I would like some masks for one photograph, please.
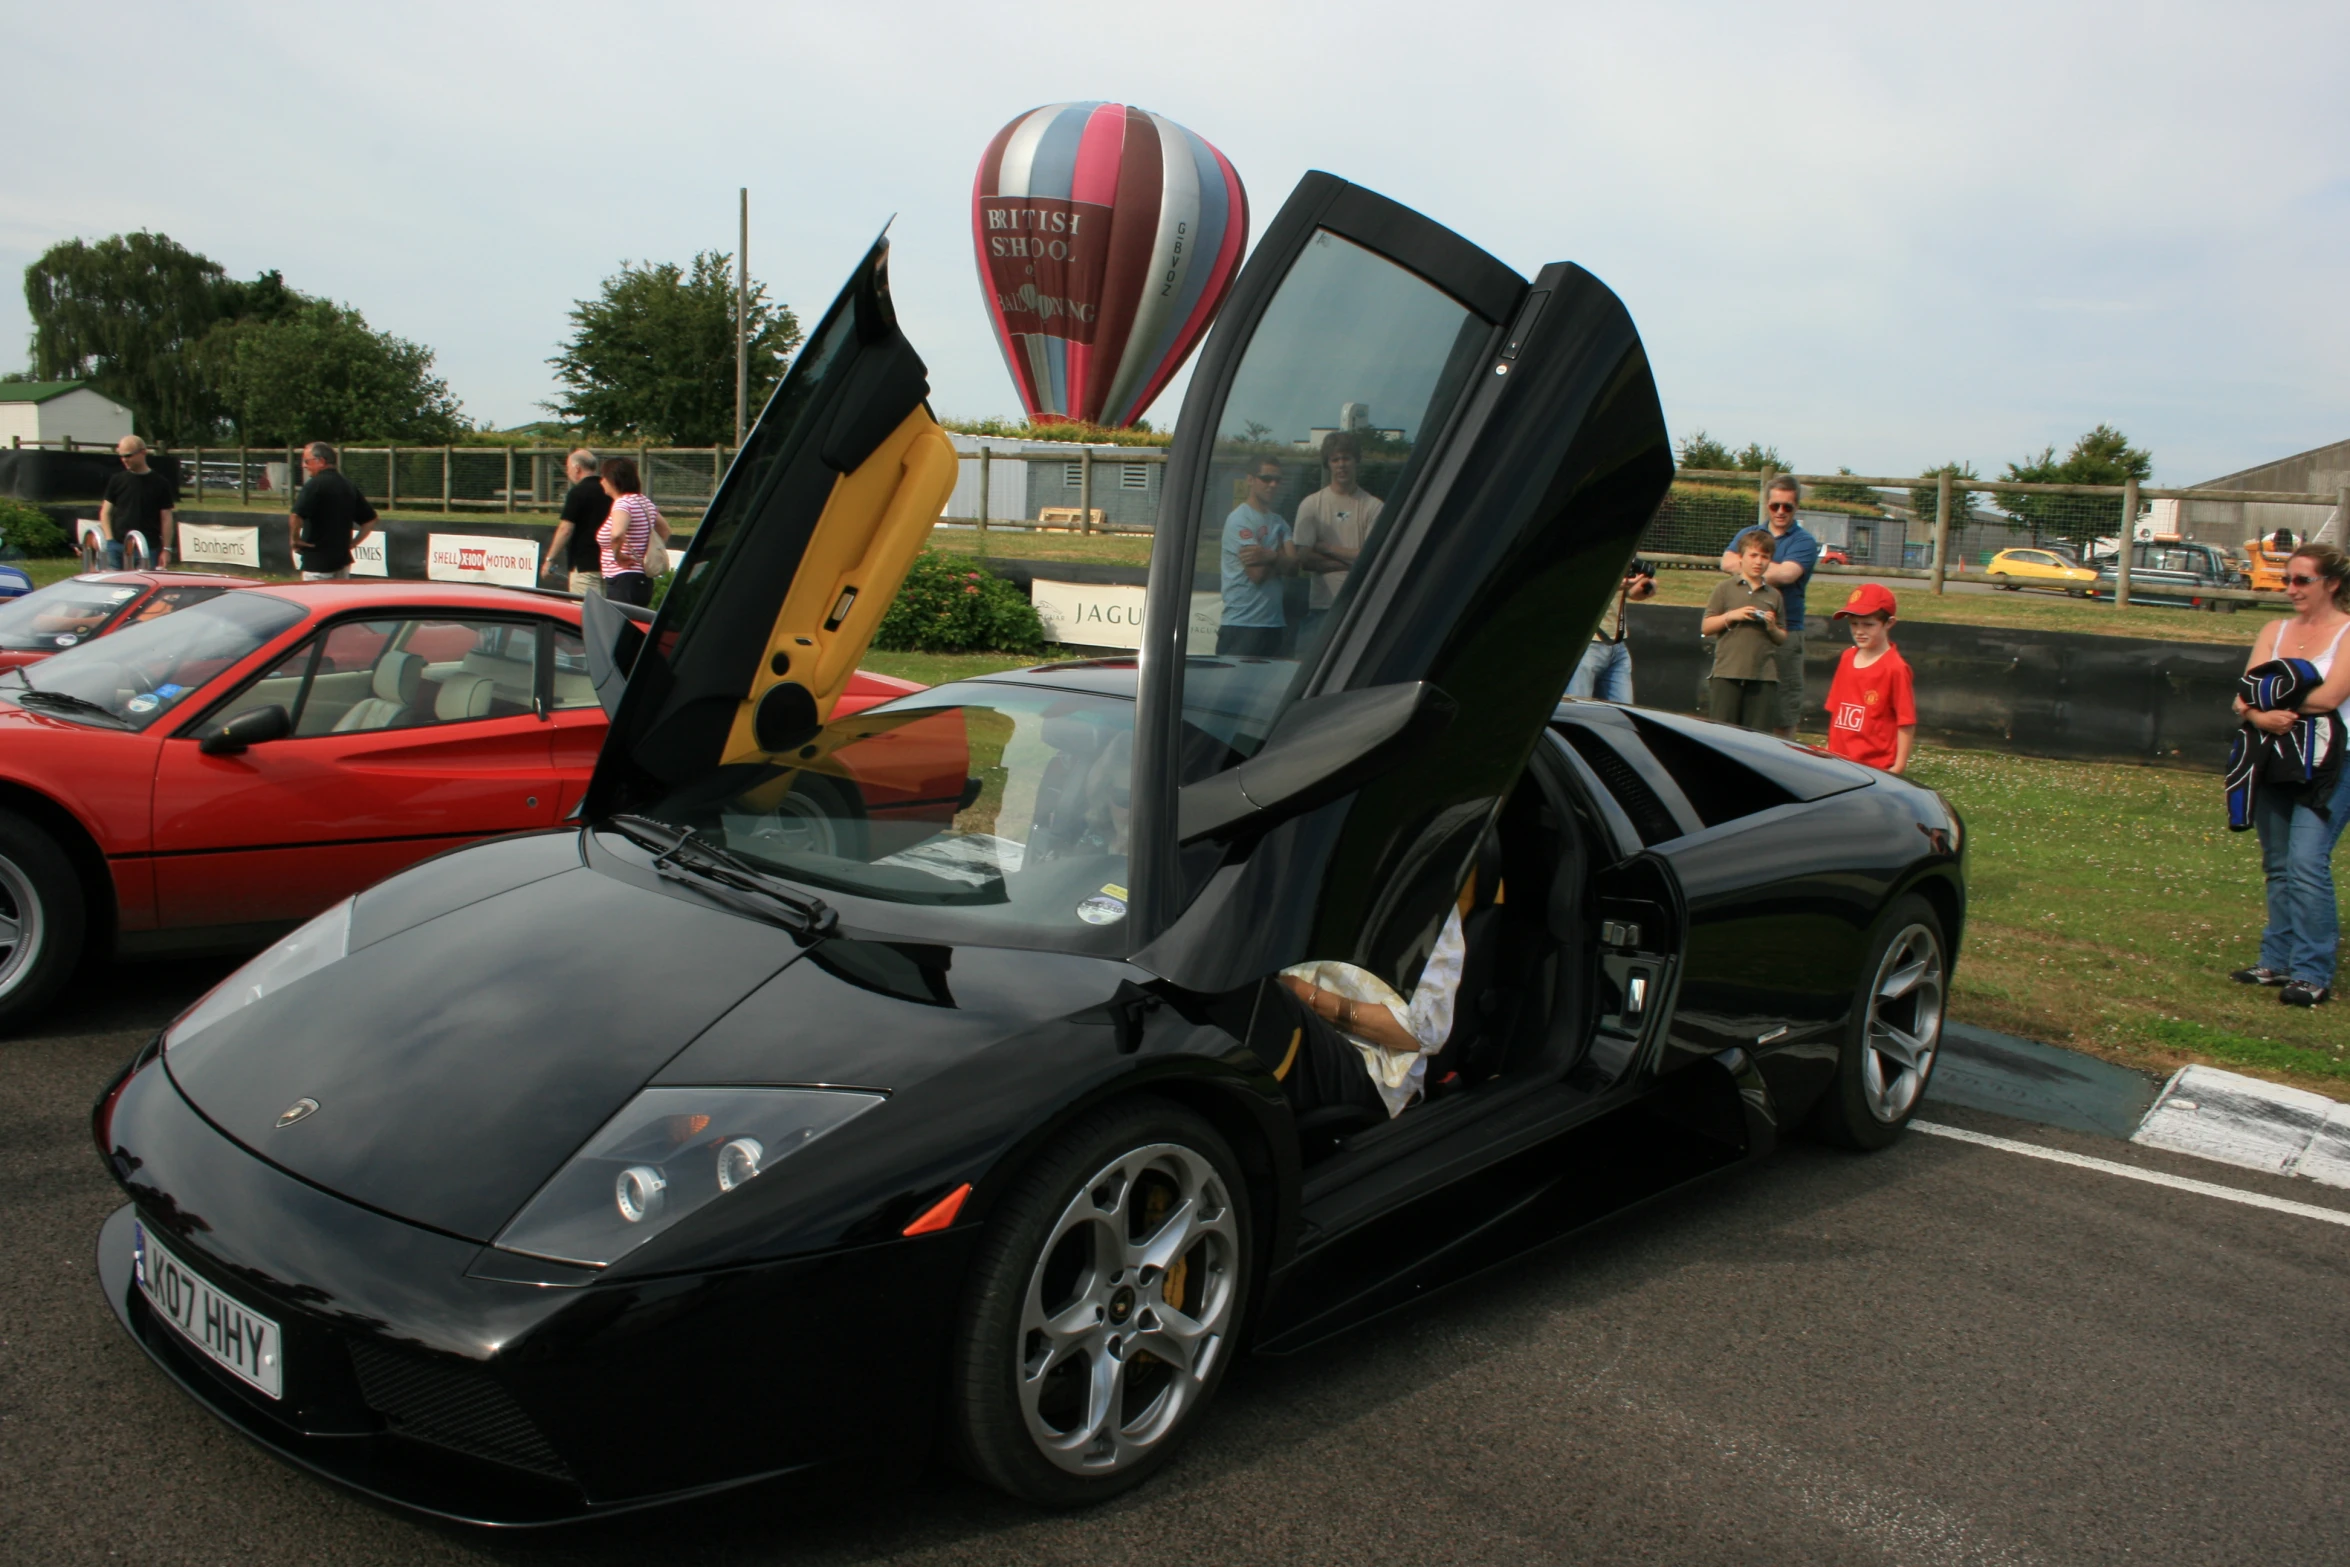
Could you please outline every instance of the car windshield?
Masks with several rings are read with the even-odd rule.
[[[100,634],[142,595],[143,584],[99,575],[70,579],[30,592],[0,607],[0,650],[49,652],[70,648]]]
[[[972,938],[992,944],[1117,952],[1129,896],[1127,867],[1133,702],[1081,692],[968,681],[929,690],[834,722],[793,755],[793,765],[741,764],[680,789],[646,813],[804,886],[889,902],[953,911],[983,927]]]
[[[305,619],[306,610],[290,601],[255,590],[221,595],[160,618],[134,624],[96,642],[83,643],[20,671],[5,691],[22,702],[66,712],[97,709],[133,728],[144,728],[173,712],[214,678]]]

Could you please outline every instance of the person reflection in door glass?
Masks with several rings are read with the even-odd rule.
[[[1243,500],[1224,521],[1221,546],[1222,612],[1215,651],[1221,656],[1271,657],[1279,654],[1286,624],[1279,576],[1295,568],[1288,523],[1272,508],[1284,474],[1280,464],[1267,458],[1252,467]]]
[[[1362,444],[1354,433],[1342,430],[1325,436],[1321,452],[1329,483],[1299,503],[1295,516],[1294,543],[1298,564],[1311,580],[1310,598],[1304,629],[1308,636],[1331,609],[1337,593],[1356,564],[1365,541],[1382,508],[1383,500],[1358,486]]]

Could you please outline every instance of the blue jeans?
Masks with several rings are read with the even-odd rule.
[[[2262,786],[2255,798],[2255,827],[2261,844],[2268,914],[2260,951],[2260,966],[2315,987],[2330,988],[2335,971],[2339,939],[2339,913],[2331,866],[2332,851],[2350,818],[2350,765],[2342,768],[2325,817],[2274,787]]]
[[[1569,683],[1566,694],[1575,698],[1591,698],[1626,705],[1634,702],[1632,662],[1627,644],[1595,640],[1590,643]]]
[[[120,538],[104,540],[103,549],[106,569],[116,571],[124,570],[125,565],[125,544]]]

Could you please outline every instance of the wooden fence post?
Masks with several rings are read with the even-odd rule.
[[[443,471],[441,491],[441,504],[444,514],[453,513],[453,446],[445,445],[443,451]]]
[[[1081,446],[1080,500],[1081,534],[1093,533],[1092,505],[1093,476],[1092,472],[1093,464],[1091,446]]]
[[[2116,608],[2126,608],[2130,605],[2131,573],[2134,557],[2139,481],[2133,476],[2126,478],[2122,505],[2123,521],[2120,530],[2114,603]]]
[[[509,444],[504,447],[504,489],[505,511],[511,515],[516,509],[514,500],[515,476],[514,448]]]
[[[196,450],[196,473],[194,491],[196,499],[200,506],[204,499],[204,448],[200,445]]]
[[[987,539],[989,500],[989,473],[990,451],[983,443],[978,451],[978,482],[979,496],[976,522],[979,539],[979,555],[984,559],[987,553]]]
[[[398,449],[395,445],[386,448],[387,458],[387,476],[385,509],[387,512],[397,507],[397,475]]]
[[[1949,526],[1953,505],[1954,487],[1953,478],[1946,468],[1937,478],[1937,504],[1930,573],[1930,591],[1936,595],[1944,594]]]

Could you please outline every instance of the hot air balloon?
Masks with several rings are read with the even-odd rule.
[[[973,193],[974,242],[981,286],[1006,362],[1032,421],[1078,421],[1120,428],[1136,421],[1203,336],[1236,276],[1247,235],[1247,198],[1233,166],[1214,146],[1164,116],[1112,102],[1045,105],[1015,119],[996,134],[979,166]]]

